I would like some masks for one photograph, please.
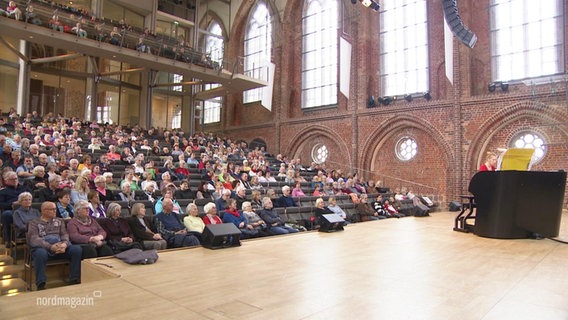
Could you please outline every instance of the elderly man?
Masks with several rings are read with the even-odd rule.
[[[196,246],[200,244],[199,240],[195,236],[188,233],[185,227],[181,222],[177,214],[173,212],[174,204],[171,199],[166,198],[162,202],[162,211],[154,217],[154,224],[158,232],[167,243],[169,248],[175,248],[192,246]]]
[[[41,290],[45,289],[46,281],[46,262],[50,259],[66,259],[70,260],[70,269],[69,284],[76,284],[80,283],[81,260],[82,250],[80,246],[71,244],[69,238],[64,221],[56,216],[56,205],[52,202],[44,202],[41,207],[41,218],[30,221],[28,226],[27,241],[32,249],[32,262],[34,265],[37,289]]]
[[[291,196],[291,192],[290,187],[286,185],[282,187],[282,195],[278,200],[278,205],[281,207],[296,207],[298,206],[295,201]]]
[[[8,171],[3,174],[4,188],[0,189],[0,208],[3,212],[2,213],[1,220],[3,227],[3,238],[5,242],[9,245],[8,239],[10,239],[10,233],[11,227],[13,223],[13,217],[12,206],[18,199],[19,194],[29,190],[23,185],[19,185],[19,181],[17,173],[13,171]]]
[[[214,201],[218,212],[224,212],[226,208],[226,206],[228,199],[230,199],[232,194],[231,191],[232,190],[224,189],[222,192],[222,193],[221,197]]]
[[[262,200],[263,210],[260,211],[259,215],[266,223],[270,232],[274,234],[280,234],[295,233],[299,231],[295,229],[287,226],[286,226],[284,222],[280,217],[277,212],[274,211],[272,201],[269,197],[264,197]]]

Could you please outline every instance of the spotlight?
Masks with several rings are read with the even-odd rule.
[[[380,103],[386,106],[392,103],[393,102],[393,98],[388,96],[384,96],[386,97],[379,97],[379,99],[378,99]]]
[[[493,81],[495,82],[491,82],[488,86],[488,90],[491,92],[493,92],[495,91],[497,86],[499,86],[500,87],[502,92],[508,92],[509,86],[510,85],[506,82],[500,81]]]
[[[496,88],[496,84],[493,82],[489,84],[488,87],[489,92],[494,92]]]
[[[367,106],[368,108],[372,108],[376,106],[375,98],[372,94],[367,101]]]
[[[430,93],[429,92],[425,92],[423,96],[425,100],[430,101],[432,98]]]
[[[352,4],[356,4],[357,2],[357,0],[351,0],[351,2]]]
[[[502,82],[500,85],[502,91],[504,92],[508,92],[509,86],[507,82]]]
[[[363,6],[370,8],[375,11],[377,12],[380,8],[380,6],[378,2],[375,1],[377,0],[360,0]],[[353,0],[352,1],[353,3]]]
[[[412,102],[413,97],[411,96],[413,95],[407,94],[404,96],[404,99],[408,102]]]

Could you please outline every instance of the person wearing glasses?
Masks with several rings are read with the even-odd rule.
[[[10,238],[10,232],[13,222],[13,216],[12,205],[16,203],[20,194],[26,191],[30,191],[24,186],[19,184],[19,181],[17,173],[13,171],[8,171],[3,174],[4,188],[0,189],[0,208],[2,212],[1,220],[3,227],[3,238],[5,242],[9,245],[8,239]]]
[[[71,244],[63,219],[56,217],[56,205],[52,202],[44,202],[41,207],[41,217],[30,221],[28,226],[27,241],[31,249],[32,262],[34,266],[37,290],[43,290],[46,286],[46,262],[50,259],[66,259],[70,260],[70,272],[68,284],[80,284],[80,277],[82,250],[80,246]]]

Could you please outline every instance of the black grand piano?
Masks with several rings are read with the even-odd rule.
[[[554,237],[558,236],[560,225],[567,176],[566,172],[508,171],[497,171],[493,172],[480,172],[474,175],[470,182],[468,190],[473,194],[471,209],[475,208],[475,224],[469,228],[476,234],[483,237],[508,239],[523,238],[538,236],[543,237]],[[467,220],[462,216],[462,220],[465,225]]]

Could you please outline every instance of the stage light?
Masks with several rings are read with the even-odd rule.
[[[358,0],[351,0],[352,5],[353,4],[356,4]]]
[[[408,102],[412,102],[413,98],[412,95],[408,94],[404,96],[404,99]]]
[[[367,102],[367,106],[368,108],[372,108],[376,106],[375,96],[371,95],[368,100]]]
[[[488,86],[488,90],[491,92],[494,92],[498,86],[500,87],[502,92],[508,92],[509,86],[510,85],[506,82],[500,81],[493,81],[495,82],[491,82]]]
[[[363,6],[370,8],[376,12],[379,11],[380,7],[379,3],[375,0],[360,0]],[[352,3],[354,3],[353,0],[352,1]]]
[[[430,101],[432,98],[430,93],[429,92],[425,92],[423,96],[424,99],[428,101]]]
[[[392,103],[393,102],[393,98],[388,96],[384,96],[386,97],[379,97],[379,99],[378,99],[381,104],[386,106]]]

